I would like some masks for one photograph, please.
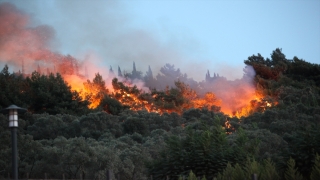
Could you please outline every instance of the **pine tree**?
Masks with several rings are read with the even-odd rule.
[[[206,177],[204,175],[201,180],[206,180]]]
[[[191,171],[190,172],[187,180],[197,180],[197,178],[195,174]]]
[[[320,156],[317,154],[316,154],[314,166],[313,165],[312,171],[310,177],[311,180],[319,180],[320,178]]]
[[[217,178],[217,180],[227,180],[232,178],[234,173],[234,169],[229,162],[228,162],[227,166],[221,175],[221,173],[218,173]]]
[[[263,173],[262,171],[260,179],[263,180],[279,180],[280,178],[277,172],[274,164],[269,157],[268,159],[264,160],[264,164]]]
[[[248,178],[249,178],[253,175],[251,174],[260,174],[260,164],[256,161],[254,160],[256,159],[252,159],[252,162],[251,160],[248,156],[247,159],[247,160],[244,167],[246,174],[245,176]]]
[[[288,166],[285,172],[285,179],[288,180],[302,180],[303,178],[303,176],[299,173],[297,168],[295,168],[295,160],[290,157],[290,158],[287,163],[287,167]]]
[[[238,163],[234,166],[234,172],[233,179],[236,180],[241,180],[246,179],[245,173],[244,171]]]

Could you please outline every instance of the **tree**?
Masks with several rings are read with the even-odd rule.
[[[112,134],[114,137],[118,137],[123,134],[122,133],[122,129],[119,123],[119,119],[115,116],[113,116],[105,112],[99,112],[95,113],[91,113],[86,115],[81,116],[79,119],[81,130],[81,136],[88,138],[92,138],[98,140],[104,134],[108,132]]]
[[[319,75],[320,71],[320,65],[318,64],[312,64],[303,60],[304,59],[299,59],[298,57],[294,57],[292,61],[288,64],[288,68],[286,72],[285,73],[286,75],[294,80],[307,84],[314,82],[316,86],[320,87],[320,79]]]
[[[315,180],[320,179],[320,157],[317,153],[315,157],[315,162],[312,169],[310,177],[311,180]]]
[[[19,147],[19,159],[20,157],[19,164],[19,171],[20,177],[24,177],[26,173],[29,173],[29,178],[36,177],[34,173],[37,171],[37,165],[41,160],[41,154],[42,154],[45,147],[38,141],[33,140],[32,136],[27,134],[28,135],[19,135],[18,141]]]
[[[7,173],[11,171],[11,166],[10,168],[11,160],[11,150],[10,146],[11,142],[11,136],[10,131],[8,128],[8,118],[4,115],[1,112],[0,115],[0,157],[0,168],[3,170],[0,172],[0,176],[1,178],[5,178],[7,177]]]
[[[295,168],[295,160],[291,158],[290,158],[287,163],[288,167],[285,172],[285,179],[288,180],[302,180],[303,178],[303,177],[299,172],[297,168]]]
[[[90,103],[89,107],[91,108],[95,108],[98,107],[102,100],[108,93],[108,89],[106,89],[105,82],[102,77],[98,72],[96,75],[95,73],[95,77],[92,82],[89,80],[82,85],[84,85],[85,93],[85,94],[88,98]]]
[[[157,87],[156,80],[153,76],[152,70],[151,69],[149,64],[148,70],[145,75],[143,79],[144,79],[145,85],[151,89],[155,88]]]
[[[133,68],[132,73],[125,73],[124,76],[132,81],[137,80],[137,79],[141,80],[143,79],[142,77],[142,73],[141,71],[137,71],[136,69],[135,62],[133,62]]]
[[[145,110],[146,108],[146,102],[144,99],[145,96],[143,96],[142,90],[137,87],[136,85],[132,86],[126,84],[126,82],[119,82],[117,78],[112,79],[112,83],[114,91],[111,96],[113,98],[120,102],[122,105],[123,109],[129,109],[137,111],[140,110]],[[148,101],[147,104],[149,103]]]
[[[276,169],[276,167],[274,163],[272,162],[270,158],[263,160],[264,167],[261,174],[261,180],[279,180],[280,178]]]
[[[214,126],[208,127],[204,124],[200,127],[205,129],[203,130],[197,129],[193,129],[191,125],[185,128],[184,131],[185,135],[180,134],[178,135],[172,136],[166,141],[167,145],[161,154],[161,159],[154,160],[153,164],[150,165],[149,170],[155,179],[165,178],[165,176],[176,177],[181,175],[185,175],[192,170],[197,176],[204,176],[210,179],[212,178],[226,166],[228,161],[234,163],[239,162],[239,160],[243,160],[243,154],[239,153],[238,149],[233,148],[228,145],[226,133],[224,129],[219,124],[218,119]]]
[[[180,114],[184,110],[186,110],[193,107],[193,100],[195,100],[197,96],[196,92],[193,90],[187,85],[180,81],[176,81],[178,82],[175,82],[175,88],[171,87],[172,88],[166,87],[168,88],[164,91],[159,91],[155,89],[152,90],[151,95],[153,98],[153,102],[152,103],[157,107],[158,111],[166,112],[170,113],[175,112]]]
[[[296,165],[300,172],[304,177],[308,177],[311,172],[316,153],[320,153],[320,134],[319,127],[313,127],[313,128],[305,130],[306,131],[299,131],[297,132],[292,135],[288,135],[283,138],[288,142],[288,144],[287,148],[285,148],[279,153],[283,159],[294,159],[296,163],[295,165]],[[283,162],[282,162],[278,164],[282,166],[280,167],[284,167],[284,166]],[[291,160],[290,163],[292,163]]]
[[[122,125],[124,133],[132,134],[136,132],[142,135],[146,135],[148,132],[147,126],[146,125],[143,120],[143,119],[132,117],[128,117],[123,123]]]
[[[35,140],[46,139],[54,139],[58,137],[59,136],[63,135],[64,131],[67,126],[59,117],[51,115],[47,115],[45,114],[41,117],[37,118],[34,124],[28,127],[28,134],[29,132],[31,136],[32,135]]]
[[[26,92],[28,88],[28,87],[22,74],[16,73],[11,73],[9,72],[9,68],[6,64],[3,69],[0,73],[0,108],[5,108],[9,106],[10,105],[15,104],[22,107],[27,107],[26,104],[26,99],[27,95]]]
[[[228,163],[226,168],[221,172],[219,172],[217,176],[217,180],[230,180],[228,179],[236,180],[247,179],[251,179],[252,175],[255,174],[258,176],[258,179],[267,180],[276,180],[280,179],[276,171],[276,168],[274,164],[270,159],[264,160],[264,163],[261,164],[253,159],[247,158],[246,162],[241,164],[237,163],[233,166],[229,163]]]
[[[161,67],[160,72],[163,74],[159,74],[156,76],[157,82],[157,86],[154,88],[163,90],[164,89],[168,86],[169,87],[173,87],[175,86],[174,82],[181,80],[182,82],[182,79],[181,79],[183,76],[180,71],[180,69],[175,69],[174,65],[167,64],[163,67]]]
[[[29,110],[35,113],[43,113],[45,112],[50,114],[67,113],[75,114],[87,112],[88,111],[87,106],[87,101],[83,100],[76,91],[72,91],[70,85],[69,87],[60,74],[55,75],[51,74],[49,76],[41,75],[37,72],[33,72],[31,77],[27,77],[26,81],[27,81],[29,87],[30,87],[26,93],[28,98],[27,102],[29,106]]]
[[[272,60],[269,59],[265,60],[258,52],[258,56],[254,55],[247,58],[249,59],[243,62],[247,65],[251,65],[254,69],[255,70],[257,75],[258,75],[262,78],[267,79],[278,80],[281,74],[287,70],[287,60],[285,59],[285,55],[283,54],[281,49],[277,48],[271,55]]]
[[[86,178],[86,176],[90,173],[87,168],[97,161],[97,157],[94,148],[90,146],[88,142],[91,139],[87,140],[82,137],[78,137],[80,138],[74,138],[66,140],[68,141],[65,146],[62,150],[64,151],[61,158],[62,167],[65,173],[67,173],[69,179],[70,178],[74,178],[72,179],[78,178],[80,174],[82,174],[82,178]]]
[[[103,107],[102,108],[104,111],[114,115],[117,115],[126,109],[128,109],[131,107],[121,104],[117,99],[110,97],[112,96],[106,95],[105,95],[103,99],[100,102],[99,107]]]

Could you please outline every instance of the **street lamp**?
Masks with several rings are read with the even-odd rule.
[[[1,112],[4,114],[8,114],[9,116],[9,128],[11,128],[12,144],[12,169],[13,179],[17,180],[18,178],[18,163],[17,138],[18,120],[18,113],[23,113],[27,111],[26,109],[22,108],[19,107],[15,105],[12,105],[0,111]]]

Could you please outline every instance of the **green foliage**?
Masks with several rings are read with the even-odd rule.
[[[54,139],[59,136],[63,135],[64,131],[65,127],[66,129],[66,124],[59,118],[55,116],[49,115],[48,115],[37,119],[35,123],[31,126],[28,127],[28,132],[33,136],[35,140],[44,139]]]
[[[294,57],[292,62],[289,64],[288,69],[286,73],[287,76],[295,80],[302,82],[309,82],[314,81],[316,86],[318,86],[319,88],[320,82],[320,75],[319,77],[320,71],[320,65],[318,64],[312,64],[296,57]]]
[[[252,174],[256,174],[260,172],[262,168],[261,167],[260,163],[258,162],[254,159],[251,160],[250,158],[247,158],[247,160],[243,168],[245,172],[244,175],[246,177],[251,177]]]
[[[51,114],[80,114],[88,112],[88,107],[87,109],[88,102],[80,97],[76,91],[71,91],[71,88],[65,82],[60,74],[41,75],[37,72],[33,72],[31,76],[25,78],[25,76],[21,74],[17,73],[10,74],[8,70],[8,66],[5,66],[0,75],[0,107],[6,107],[12,104],[15,104],[19,106],[26,107],[34,113],[43,113],[45,112]]]
[[[21,74],[12,74],[9,72],[9,68],[6,64],[0,73],[0,109],[5,108],[9,106],[10,105],[15,104],[19,106],[26,107],[26,100],[25,100],[27,95],[26,90],[28,89],[28,85]]]
[[[55,75],[51,74],[49,76],[41,75],[37,72],[33,72],[31,78],[27,77],[26,80],[30,87],[26,93],[28,94],[28,98],[27,102],[29,106],[29,110],[35,113],[43,113],[45,112],[51,114],[62,114],[66,113],[73,114],[77,114],[81,111],[87,111],[87,101],[83,101],[77,93],[71,91],[71,87],[67,85],[60,74]]]
[[[217,180],[230,180],[228,179],[234,180],[238,180],[245,179],[246,177],[244,169],[242,169],[240,165],[237,162],[233,168],[229,162],[226,168],[221,175],[220,172],[217,177]]]
[[[260,140],[255,137],[249,137],[248,135],[250,131],[246,131],[241,127],[239,127],[237,131],[231,136],[228,137],[235,147],[233,148],[237,149],[237,154],[245,156],[249,156],[249,157],[253,158],[257,156],[259,152]]]
[[[143,121],[143,119],[136,118],[132,117],[132,118],[130,117],[126,119],[123,124],[122,123],[124,133],[132,134],[136,132],[142,135],[146,135],[148,132],[147,126],[146,125]]]
[[[320,117],[320,69],[318,64],[312,64],[296,57],[291,60],[286,58],[281,49],[276,49],[269,58],[264,58],[260,54],[251,56],[244,62],[253,67],[256,72],[254,84],[257,89],[256,93],[266,96],[260,104],[256,101],[251,102],[253,107],[257,107],[257,112],[247,117],[227,117],[216,108],[192,109],[191,102],[196,96],[192,88],[204,94],[205,83],[198,83],[190,79],[173,66],[168,64],[161,68],[161,73],[154,79],[150,69],[147,75],[148,83],[155,89],[148,93],[144,93],[135,86],[127,85],[131,81],[119,82],[117,78],[112,81],[114,93],[109,92],[101,75],[97,74],[93,80],[83,84],[93,93],[83,99],[78,92],[72,91],[70,87],[59,74],[42,75],[36,72],[28,77],[19,73],[10,73],[8,65],[0,73],[0,110],[12,104],[28,108],[28,113],[19,116],[18,144],[19,148],[19,177],[24,177],[28,172],[31,179],[43,179],[46,172],[51,179],[60,179],[63,172],[68,179],[79,179],[81,174],[84,179],[104,179],[106,169],[112,169],[115,175],[123,179],[147,179],[147,175],[153,175],[153,179],[164,179],[167,175],[171,179],[186,177],[192,172],[189,178],[201,177],[211,179],[250,179],[254,172],[260,180],[292,179],[319,179],[320,131],[319,127]],[[7,117],[0,113],[0,178],[5,179],[11,170],[11,143]],[[145,110],[135,111],[131,109],[142,109],[145,102],[152,103],[155,110],[163,110],[163,114],[149,113]],[[88,109],[89,98],[101,100],[95,109]],[[142,80],[141,73],[135,70],[130,78],[137,77]],[[130,105],[123,105],[135,99],[144,102]],[[227,120],[233,126],[228,129],[223,128]],[[273,107],[265,107],[264,102],[270,103]],[[243,76],[249,76],[248,72]]]
[[[116,115],[117,115],[126,109],[131,108],[128,106],[122,105],[119,101],[113,98],[108,95],[105,95],[103,99],[101,101],[99,105],[103,110],[111,114]]]
[[[306,177],[310,175],[314,162],[315,156],[316,153],[320,153],[320,139],[319,125],[311,128],[306,131],[298,131],[291,135],[287,134],[284,138],[289,144],[288,144],[287,148],[283,149],[280,154],[284,159],[288,159],[292,158],[295,160],[297,168],[298,168],[302,175]],[[284,168],[283,160],[280,164],[279,162],[280,167]]]
[[[191,170],[187,179],[188,180],[197,180],[197,178],[195,174],[194,174]]]
[[[4,170],[5,171],[9,172],[11,169],[9,165],[11,164],[11,147],[10,149],[11,141],[11,136],[10,132],[8,128],[8,121],[7,117],[2,114],[0,114],[0,141],[0,168]],[[0,175],[4,176],[4,172],[0,172]]]
[[[168,175],[174,177],[181,175],[181,173],[185,175],[192,170],[197,176],[204,176],[210,179],[217,173],[221,171],[223,167],[225,167],[229,161],[234,163],[242,159],[244,155],[238,153],[237,149],[233,148],[228,145],[226,133],[224,129],[220,126],[212,126],[208,129],[204,123],[203,126],[199,126],[200,129],[193,129],[191,125],[185,128],[186,136],[182,137],[181,135],[177,136],[171,136],[167,141],[167,147],[162,153],[162,157],[150,167],[150,172],[154,177],[156,179],[161,179]],[[203,128],[203,130],[199,130]]]
[[[238,163],[237,163],[233,166],[229,163],[228,163],[226,168],[224,169],[222,173],[220,171],[217,175],[217,180],[232,180],[251,179],[252,175],[254,174],[258,175],[258,179],[267,180],[275,180],[280,179],[276,171],[276,168],[274,164],[270,159],[264,160],[265,161],[261,164],[254,159],[247,158],[246,162],[242,165]]]
[[[274,163],[272,162],[270,158],[263,160],[264,168],[262,170],[260,179],[263,180],[279,180],[280,178],[276,169],[276,167]]]
[[[121,136],[122,132],[122,129],[119,123],[119,119],[118,118],[106,113],[107,112],[99,112],[97,113],[92,113],[87,115],[81,116],[79,120],[79,124],[81,129],[81,135],[88,138],[98,139],[102,137],[105,133],[110,133],[110,134],[109,138],[114,137],[112,138]]]
[[[303,178],[303,177],[299,172],[297,168],[295,168],[295,160],[291,158],[290,158],[287,163],[288,168],[286,170],[284,175],[286,180],[302,180]]]
[[[315,162],[312,169],[310,177],[311,180],[316,180],[320,179],[320,157],[317,153],[315,157]]]
[[[281,49],[277,48],[271,55],[271,60],[267,58],[266,60],[259,54],[256,56],[254,55],[247,58],[249,59],[244,61],[245,64],[253,66],[256,72],[258,78],[260,77],[264,79],[271,80],[278,80],[284,72],[288,69],[288,65],[289,61],[286,59],[284,54],[283,54]]]

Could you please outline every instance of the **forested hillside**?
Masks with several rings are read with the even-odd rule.
[[[68,178],[99,179],[106,175],[106,170],[111,169],[115,176],[123,180],[135,179],[144,180],[151,176],[155,179],[178,179],[182,176],[187,176],[191,171],[198,177],[225,179],[249,179],[253,173],[257,173],[259,179],[320,179],[320,65],[310,63],[297,57],[288,60],[279,48],[271,52],[271,58],[264,58],[259,54],[250,56],[244,62],[246,66],[243,77],[237,80],[229,81],[221,75],[215,74],[211,77],[209,72],[203,72],[205,79],[199,83],[181,72],[172,65],[166,64],[158,75],[154,77],[150,67],[146,75],[136,69],[134,64],[132,73],[121,73],[120,66],[116,77],[112,79],[112,87],[107,87],[103,78],[98,72],[94,79],[83,82],[84,90],[77,90],[66,79],[63,73],[42,73],[37,69],[31,74],[10,71],[10,66],[5,65],[0,72],[0,110],[12,104],[29,109],[26,113],[19,116],[18,144],[19,156],[19,177],[24,179],[27,175],[33,179],[43,179],[46,172],[48,178],[61,179],[63,174]],[[11,138],[7,115],[0,114],[0,178],[6,178],[11,171]],[[144,82],[144,90],[133,82]]]

